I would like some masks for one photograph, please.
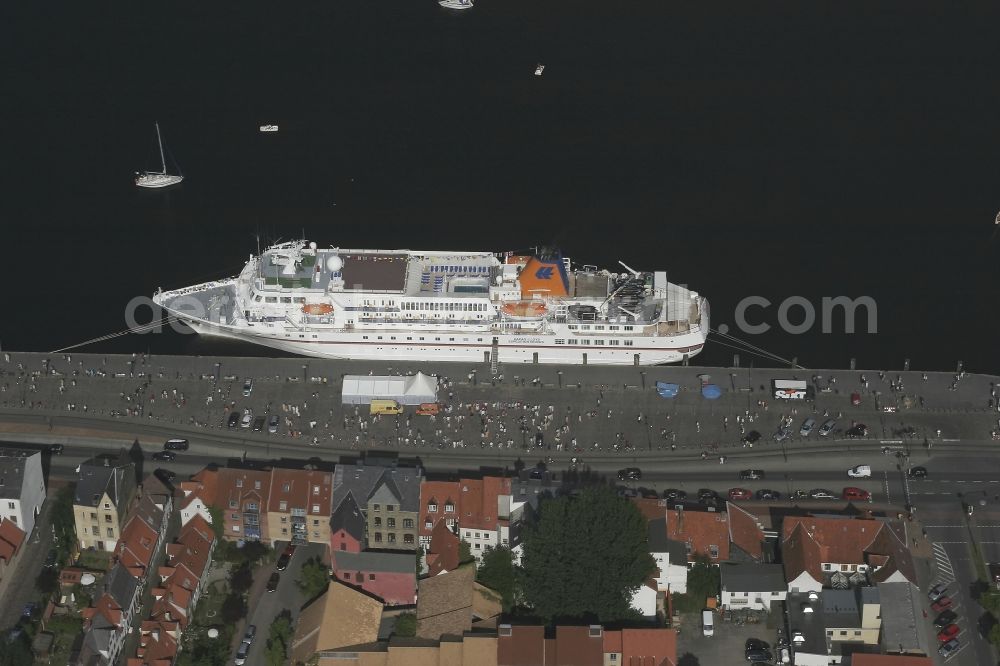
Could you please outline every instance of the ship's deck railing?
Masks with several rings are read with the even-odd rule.
[[[235,276],[221,280],[217,280],[168,291],[158,291],[157,295],[162,298],[169,298],[188,294],[201,291],[206,291],[210,289],[229,286],[236,281]]]

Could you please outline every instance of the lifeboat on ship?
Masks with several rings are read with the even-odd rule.
[[[502,306],[501,310],[504,315],[509,318],[523,320],[534,320],[543,318],[547,312],[547,307],[544,303],[537,301],[516,301],[518,302],[508,303]]]
[[[304,314],[311,315],[328,315],[332,313],[334,309],[332,305],[325,303],[308,303],[303,305],[301,309]]]

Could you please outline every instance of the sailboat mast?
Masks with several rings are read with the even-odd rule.
[[[158,122],[155,122],[156,129],[158,138],[159,149],[161,156],[162,173],[166,175],[165,157],[163,149],[162,140],[159,127]]]

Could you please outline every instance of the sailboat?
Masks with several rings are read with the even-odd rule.
[[[463,10],[472,8],[473,4],[472,0],[439,0],[439,5],[448,9]]]
[[[172,175],[167,173],[163,144],[158,121],[155,124],[157,134],[162,170],[161,172],[152,172],[148,171],[136,174],[135,182],[137,186],[148,188],[161,188],[170,186],[181,182],[184,178],[182,174]]]

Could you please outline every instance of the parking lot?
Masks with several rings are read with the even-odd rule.
[[[746,666],[745,647],[747,639],[753,638],[765,641],[772,646],[772,652],[776,642],[775,629],[769,628],[765,619],[756,624],[738,624],[731,622],[721,621],[717,611],[715,617],[714,635],[710,637],[703,636],[700,614],[682,615],[680,619],[678,642],[678,660],[684,666]]]

